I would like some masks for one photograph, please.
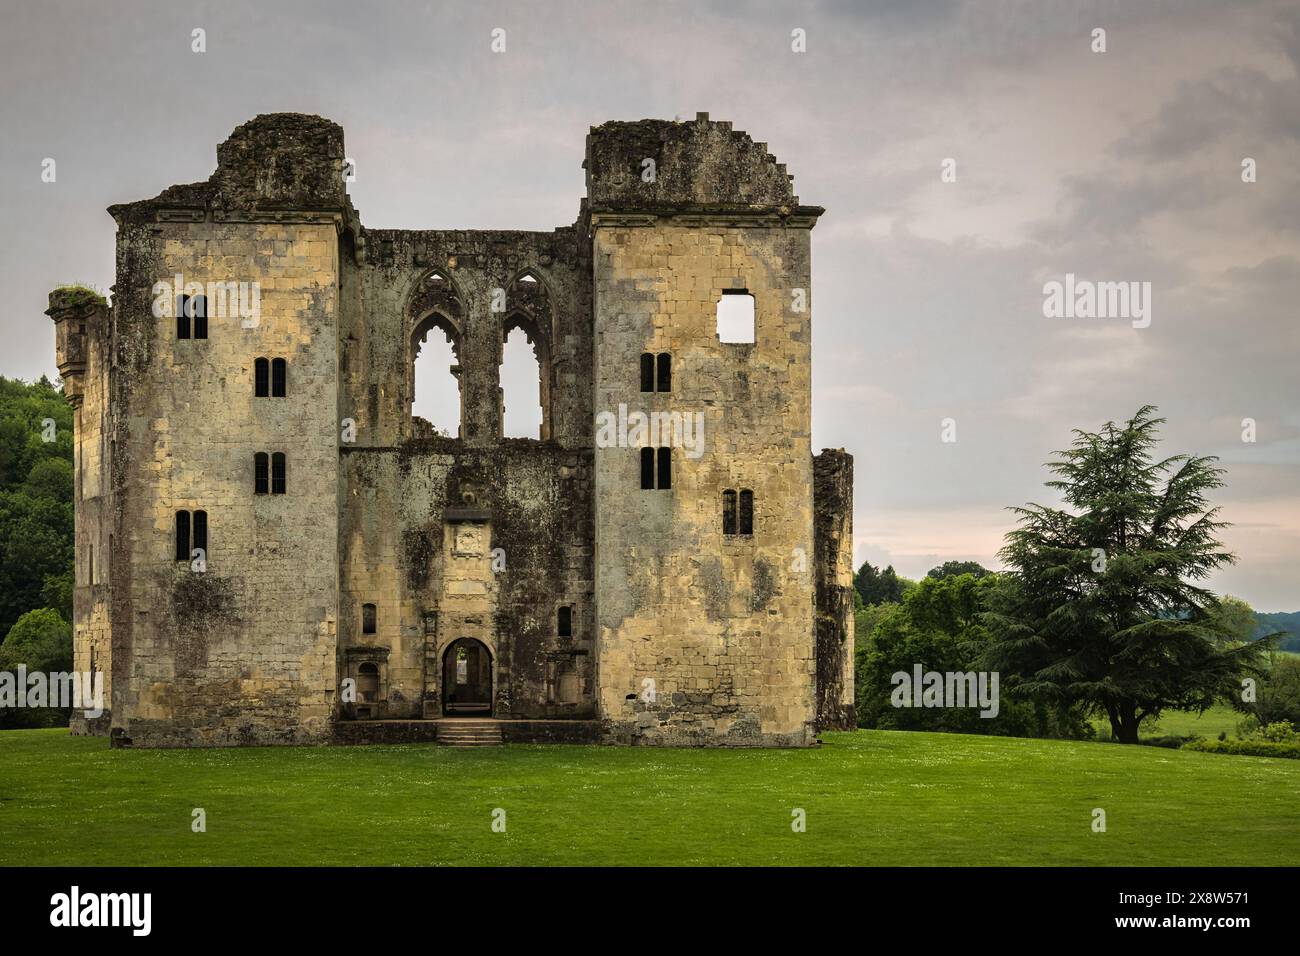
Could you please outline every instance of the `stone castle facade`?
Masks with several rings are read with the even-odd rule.
[[[117,745],[190,746],[432,739],[462,715],[498,718],[507,740],[560,740],[673,745],[809,746],[821,728],[853,726],[852,459],[842,451],[811,452],[811,231],[823,209],[800,204],[784,167],[748,136],[702,114],[693,121],[611,122],[591,129],[586,146],[587,193],[574,224],[548,232],[366,229],[348,196],[342,128],[320,117],[274,113],[242,125],[217,149],[217,170],[207,182],[168,188],[155,198],[109,208],[118,225],[113,304],[71,289],[50,294],[59,368],[76,420],[75,667],[105,674],[107,714],[93,723],[74,716],[74,732],[109,734]],[[537,439],[503,438],[499,372],[505,335],[522,328],[538,356],[542,425]],[[461,396],[460,433],[444,437],[412,413],[415,356],[431,333],[451,341]],[[720,336],[718,310],[733,295],[743,324],[738,342]]]

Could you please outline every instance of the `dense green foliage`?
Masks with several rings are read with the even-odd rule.
[[[1286,721],[1300,727],[1300,658],[1284,655],[1276,655],[1267,673],[1258,683],[1256,700],[1243,705],[1244,709],[1255,718],[1259,725],[1264,726]]]
[[[73,505],[72,410],[58,390],[45,379],[29,384],[0,377],[0,641],[0,669],[12,670],[22,663],[30,670],[67,670],[71,665],[72,649],[71,634],[74,532]],[[54,710],[36,711],[7,708],[0,712],[0,727],[66,722],[66,713]]]
[[[958,576],[964,574],[970,574],[977,578],[982,578],[993,573],[975,561],[947,561],[927,572],[926,578],[941,579]]]
[[[998,576],[963,573],[953,577],[926,577],[897,604],[885,604],[859,613],[856,624],[863,638],[858,641],[855,654],[855,691],[859,726],[868,728],[920,730],[1024,736],[1088,736],[1092,730],[1078,715],[1032,700],[1011,701],[1001,693],[997,716],[983,717],[978,707],[899,707],[892,700],[896,673],[911,675],[918,664],[925,671],[964,673],[982,670],[981,661],[989,646],[990,636],[982,621],[989,594],[1000,585]]]
[[[891,564],[881,572],[868,562],[864,562],[855,574],[854,583],[855,589],[865,605],[874,606],[884,603],[896,603],[902,600],[906,591],[915,586],[915,582],[897,575]]]
[[[1194,740],[1182,745],[1181,749],[1209,753],[1300,759],[1300,743],[1292,742],[1282,742],[1257,739],[1216,740]]]
[[[1242,677],[1260,673],[1265,642],[1244,642],[1216,597],[1198,582],[1234,557],[1216,539],[1223,526],[1206,495],[1224,483],[1214,458],[1178,455],[1158,460],[1153,456],[1160,419],[1146,406],[1124,424],[1106,423],[1098,433],[1076,430],[1073,444],[1048,465],[1056,477],[1046,484],[1062,496],[1066,509],[1034,504],[1012,509],[1020,520],[1000,555],[1010,570],[993,594],[987,620],[994,642],[985,657],[988,666],[1004,673],[1006,693],[1059,706],[1105,712],[1117,742],[1137,743],[1140,723],[1168,708],[1202,709],[1240,693]]]

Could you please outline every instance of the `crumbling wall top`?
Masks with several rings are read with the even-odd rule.
[[[755,211],[792,210],[800,206],[790,176],[763,143],[755,143],[746,132],[733,130],[730,121],[710,121],[707,113],[699,113],[694,121],[643,120],[632,122],[613,121],[591,128],[587,138],[585,163],[588,199],[592,212],[685,210],[704,211],[750,210]],[[817,214],[822,210],[803,206],[801,212]]]
[[[218,167],[212,181],[216,187],[215,204],[227,208],[279,207],[297,209],[341,209],[347,201],[343,172],[344,152],[343,129],[337,124],[318,116],[293,113],[261,114],[238,127],[217,149]]]
[[[316,211],[333,212],[350,209],[344,178],[344,132],[338,124],[318,116],[294,113],[262,114],[236,128],[217,149],[217,169],[206,182],[171,186],[152,199],[109,207],[109,212],[119,221],[151,221],[160,209],[216,209],[234,212]]]

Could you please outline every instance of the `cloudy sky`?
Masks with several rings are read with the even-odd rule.
[[[54,375],[52,326],[42,314],[48,289],[73,280],[111,286],[114,227],[105,206],[155,195],[166,185],[206,179],[215,165],[215,144],[258,112],[316,112],[343,124],[358,176],[350,191],[368,227],[548,229],[574,221],[584,186],[581,164],[586,129],[607,119],[687,118],[702,110],[749,132],[789,166],[802,201],[829,209],[814,232],[814,447],[847,447],[856,457],[855,555],[915,577],[945,559],[975,559],[994,567],[1010,504],[1047,499],[1042,464],[1075,427],[1094,428],[1153,402],[1167,419],[1165,450],[1221,455],[1229,483],[1218,495],[1239,562],[1212,583],[1266,611],[1300,609],[1300,18],[1294,2],[1078,2],[644,3],[116,2],[43,2],[7,5],[0,43],[0,210],[0,286],[6,291],[0,375]],[[1043,284],[1071,273],[1086,280],[1151,282],[1150,327],[1121,318],[1044,318]],[[190,52],[193,28],[206,30],[207,53]],[[57,160],[57,182],[41,183],[43,158]],[[490,52],[492,29],[506,29],[506,52]],[[1256,420],[1257,442],[1242,442],[1242,419]],[[806,53],[791,51],[792,30],[806,30]],[[942,419],[955,420],[957,441],[941,442]],[[940,181],[944,159],[956,160],[956,183]],[[1106,53],[1092,52],[1094,28],[1106,29]],[[1257,182],[1242,182],[1244,158],[1255,160]]]

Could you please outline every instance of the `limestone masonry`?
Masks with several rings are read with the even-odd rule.
[[[614,121],[591,129],[586,141],[586,193],[575,224],[549,232],[365,229],[349,200],[342,128],[317,116],[273,113],[243,124],[219,148],[213,177],[109,210],[118,224],[113,304],[70,288],[50,294],[59,369],[76,415],[75,667],[105,674],[107,714],[93,722],[74,715],[73,732],[109,734],[116,745],[177,746],[435,740],[468,716],[498,719],[504,739],[717,746],[813,746],[819,729],[853,726],[852,459],[840,450],[811,453],[811,231],[823,209],[800,204],[783,164],[726,121]],[[537,439],[502,438],[502,341],[515,328],[524,330],[539,360],[542,425]],[[459,435],[444,436],[412,413],[415,358],[429,334],[450,340],[461,397]],[[739,335],[718,315],[739,316]]]

